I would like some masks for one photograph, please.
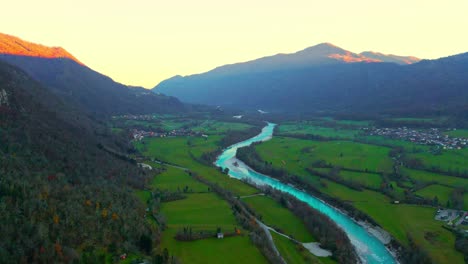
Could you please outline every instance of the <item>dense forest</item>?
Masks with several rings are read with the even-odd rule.
[[[126,142],[113,136],[96,120],[69,106],[18,68],[0,62],[0,176],[0,214],[2,218],[0,226],[0,258],[3,263],[27,263],[36,262],[43,263],[81,261],[88,263],[102,262],[106,252],[117,254],[130,251],[143,251],[150,255],[151,244],[157,243],[159,230],[144,219],[145,208],[130,192],[131,186],[143,186],[147,176],[133,163],[127,159],[122,159],[108,151],[125,152],[127,147]]]

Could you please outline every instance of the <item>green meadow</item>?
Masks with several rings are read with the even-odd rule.
[[[312,242],[317,241],[310,233],[305,226],[301,219],[296,216],[290,211],[271,198],[266,196],[254,196],[250,197],[241,199],[246,203],[258,213],[261,215],[261,220],[267,225],[274,228],[278,231],[290,236],[301,242]]]
[[[340,170],[339,174],[337,175],[342,179],[351,182],[356,182],[365,187],[374,188],[380,188],[380,187],[382,183],[382,179],[380,175],[376,173],[355,172],[355,171]],[[325,168],[315,168],[313,169],[324,173],[329,173],[331,169]]]
[[[238,263],[240,259],[249,259],[254,263],[267,263],[260,251],[253,245],[245,230],[241,230],[241,236],[231,237],[227,237],[223,239],[211,238],[200,240],[187,242],[177,241],[174,237],[177,232],[185,227],[190,227],[195,232],[203,230],[208,230],[216,231],[218,227],[224,232],[233,232],[235,228],[240,228],[233,215],[230,207],[227,202],[221,199],[214,193],[206,193],[200,194],[188,194],[186,199],[163,203],[161,210],[165,217],[168,224],[167,228],[163,234],[161,248],[166,248],[184,263]]]
[[[437,168],[449,172],[468,172],[468,148],[464,148],[460,150],[442,150],[441,154],[436,155],[429,152],[425,152],[410,154],[410,157],[420,159],[423,163],[425,167],[430,168]]]
[[[359,192],[327,180],[324,180],[327,187],[321,187],[321,191],[323,192],[351,203],[358,209],[370,216],[383,228],[387,231],[396,239],[404,245],[408,245],[408,234],[412,237],[417,244],[424,248],[431,257],[437,263],[463,263],[463,255],[454,249],[455,238],[453,234],[442,227],[442,222],[434,220],[436,208],[402,204],[398,205],[392,204],[389,198],[377,192],[367,190]],[[426,233],[432,233],[436,235],[434,240],[426,240]]]
[[[427,183],[433,182],[451,186],[452,187],[456,188],[457,187],[463,187],[468,188],[468,179],[457,177],[444,175],[425,171],[419,170],[415,170],[404,168],[403,167],[402,172],[404,175],[409,177],[414,180]]]
[[[468,129],[456,129],[458,130],[453,130],[445,132],[444,134],[448,135],[452,137],[464,138],[468,138]]]
[[[297,175],[304,175],[304,168],[311,167],[314,162],[322,160],[333,166],[339,166],[345,168],[373,172],[390,172],[392,168],[392,161],[388,156],[389,148],[378,146],[347,141],[319,141],[305,140],[286,137],[276,137],[271,140],[263,143],[257,146],[257,150],[261,157],[266,161],[271,162],[276,166],[285,168]]]
[[[223,122],[212,120],[205,120],[200,124],[192,128],[192,130],[200,132],[202,132],[209,135],[214,134],[223,134],[231,130],[235,131],[236,130],[245,130],[251,128],[252,126],[247,124],[231,122]]]
[[[155,158],[162,161],[178,165],[187,168],[208,180],[219,185],[224,188],[231,191],[235,194],[240,196],[253,194],[258,192],[256,189],[238,180],[229,177],[213,167],[204,165],[193,158],[199,159],[203,152],[214,151],[219,147],[215,144],[220,140],[220,136],[210,136],[207,140],[200,138],[173,137],[161,138],[148,138],[136,144],[137,149],[141,150],[144,155],[149,158]]]
[[[195,180],[186,172],[179,169],[168,166],[164,172],[155,176],[150,185],[152,189],[158,189],[164,191],[169,191],[171,192],[182,191],[186,186],[190,193],[191,192],[205,192],[209,189],[207,186]]]
[[[281,255],[287,263],[302,264],[310,263],[317,264],[331,264],[337,262],[328,257],[324,258],[320,257],[317,257],[313,255],[307,250],[300,245],[297,244],[287,238],[280,235],[274,232],[270,232],[277,248]]]
[[[431,147],[424,145],[418,144],[408,141],[398,139],[394,139],[388,138],[382,136],[378,136],[374,135],[375,136],[361,136],[358,138],[359,140],[369,144],[384,145],[386,145],[394,147],[401,147],[405,149],[405,151],[412,152],[418,152],[429,151]]]
[[[448,187],[436,184],[434,184],[426,187],[415,192],[415,194],[428,199],[432,199],[435,197],[437,197],[440,203],[443,205],[450,199],[450,196],[453,190],[453,188]]]
[[[353,138],[361,132],[358,130],[343,129],[337,128],[319,126],[307,123],[287,123],[279,125],[278,130],[279,133],[292,135],[297,134],[305,134],[316,135],[324,137],[335,138],[342,138],[346,139],[349,138]]]

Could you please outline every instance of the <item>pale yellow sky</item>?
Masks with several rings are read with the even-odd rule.
[[[212,0],[78,0],[0,0],[0,32],[14,35],[27,40],[51,46],[62,46],[90,67],[122,83],[151,88],[161,81],[178,74],[185,75],[203,72],[224,64],[239,62],[273,54],[294,52],[322,42],[330,42],[345,49],[356,52],[368,50],[404,55],[411,55],[423,58],[436,58],[468,51],[468,0],[384,0],[320,0],[238,0],[234,1]]]

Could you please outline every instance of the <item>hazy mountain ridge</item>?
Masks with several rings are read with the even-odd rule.
[[[185,111],[187,107],[175,98],[154,94],[140,88],[131,87],[115,82],[110,78],[95,71],[82,64],[62,48],[49,48],[45,46],[23,41],[17,38],[2,34],[0,40],[0,47],[8,47],[8,51],[0,48],[0,59],[16,66],[26,71],[29,75],[49,88],[56,94],[61,96],[85,109],[89,112],[98,115],[141,114],[164,112]],[[29,52],[8,52],[12,50],[21,51],[25,50]]]
[[[296,68],[316,66],[321,66],[331,64],[366,62],[391,62],[399,64],[411,64],[420,60],[414,57],[406,56],[387,55],[380,53],[373,53],[359,54],[351,52],[336,46],[330,43],[322,43],[294,53],[286,54],[282,53],[249,61],[221,66],[202,74],[237,74],[243,72],[264,72],[283,68],[287,67],[292,68]],[[372,55],[367,57],[366,54]],[[200,74],[189,75],[195,76]]]
[[[232,70],[230,74],[220,74],[215,70],[202,74],[173,78],[162,82],[155,87],[155,91],[175,96],[186,102],[246,108],[259,108],[271,111],[299,111],[314,112],[318,111],[361,112],[395,112],[404,110],[417,112],[463,109],[468,101],[468,91],[466,87],[468,79],[465,73],[468,68],[467,54],[461,54],[437,60],[424,60],[409,65],[405,63],[419,60],[412,57],[376,54],[372,55],[391,61],[398,59],[401,63],[348,63],[326,60],[330,53],[345,56],[350,55],[358,59],[355,54],[325,43],[299,52],[290,56],[320,58],[321,63],[297,64],[291,67],[284,64],[280,67],[247,71]],[[225,66],[223,71],[228,72],[231,66]]]

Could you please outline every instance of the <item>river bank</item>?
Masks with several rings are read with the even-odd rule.
[[[259,173],[247,166],[243,162],[233,161],[238,148],[244,147],[256,142],[265,141],[271,139],[273,134],[274,124],[269,123],[262,131],[259,135],[231,146],[224,150],[222,154],[217,159],[215,165],[224,169],[228,167],[230,176],[239,179],[246,179],[258,185],[266,185],[283,192],[287,193],[304,202],[314,209],[326,215],[345,231],[359,255],[362,262],[369,263],[397,263],[394,256],[381,240],[366,228],[360,225],[346,214],[322,201],[290,185],[281,182],[275,179]],[[237,162],[237,167],[233,163]]]

